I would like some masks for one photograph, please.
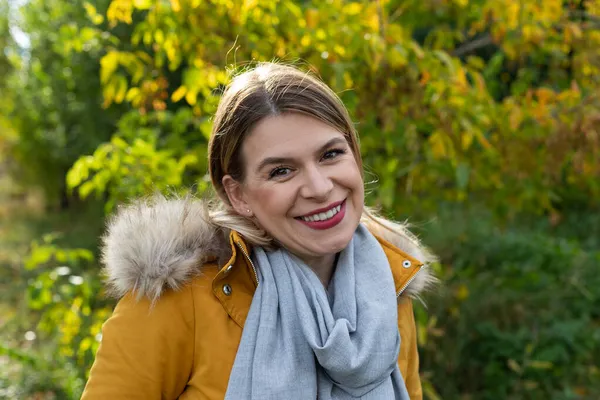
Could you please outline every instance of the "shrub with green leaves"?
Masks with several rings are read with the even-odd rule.
[[[554,234],[551,227],[542,230],[538,219],[531,219],[504,228],[483,212],[454,211],[426,229],[426,238],[444,261],[444,283],[439,297],[431,297],[427,313],[431,317],[423,329],[423,367],[436,378],[434,384],[443,399],[454,399],[466,394],[476,399],[518,398],[545,399],[598,398],[600,394],[600,369],[598,365],[600,346],[600,247],[584,248],[579,240],[568,235],[569,229],[562,227],[563,235]],[[598,221],[598,214],[588,215],[579,213],[571,216],[570,233],[579,232],[577,220],[591,218]]]

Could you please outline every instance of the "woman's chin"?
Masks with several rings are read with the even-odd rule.
[[[347,237],[341,237],[333,238],[329,241],[323,241],[315,242],[314,245],[315,253],[324,256],[338,253],[345,249],[348,245],[352,237],[352,234]]]

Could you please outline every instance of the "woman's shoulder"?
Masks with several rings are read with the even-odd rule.
[[[418,297],[422,292],[435,286],[438,281],[431,268],[431,264],[437,261],[435,255],[424,245],[420,241],[409,229],[407,225],[381,217],[369,212],[367,214],[368,218],[363,218],[363,222],[369,230],[379,241],[386,253],[396,253],[399,257],[394,257],[389,261],[399,260],[400,263],[407,258],[417,261],[421,266],[419,271],[410,282],[404,293],[407,297]],[[391,265],[393,269],[395,265]]]
[[[203,279],[207,272],[219,262],[227,257],[230,251],[227,234],[210,222],[207,202],[190,197],[169,199],[159,195],[148,198],[141,199],[119,208],[115,214],[109,219],[102,243],[102,262],[110,294],[119,299],[129,294],[138,300],[146,299],[153,304],[166,292],[178,292],[198,279]]]

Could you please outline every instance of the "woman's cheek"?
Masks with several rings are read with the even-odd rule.
[[[288,203],[287,197],[289,196],[288,191],[281,187],[281,185],[276,185],[269,187],[258,188],[253,194],[255,205],[261,210],[263,215],[274,216],[281,213],[282,210],[285,210],[291,206]]]

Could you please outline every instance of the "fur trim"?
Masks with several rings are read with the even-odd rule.
[[[110,292],[119,299],[129,291],[133,291],[138,298],[147,297],[154,303],[166,288],[177,289],[201,272],[202,264],[211,259],[225,260],[231,255],[227,232],[210,221],[208,203],[191,197],[167,199],[161,195],[156,195],[150,198],[137,201],[127,206],[120,207],[115,215],[109,220],[106,233],[103,239],[102,260]],[[374,221],[365,221],[372,232],[382,237],[403,251],[426,264],[406,289],[403,296],[415,297],[436,282],[427,265],[435,259],[403,226],[377,217]]]
[[[148,199],[142,200],[121,208],[109,221],[106,234],[103,239],[102,259],[111,293],[120,298],[132,289],[139,299],[145,296],[155,302],[165,288],[177,289],[194,276],[200,273],[200,267],[211,258],[221,258],[227,250],[227,237],[209,222],[207,203],[186,198],[168,200],[159,194]]]

